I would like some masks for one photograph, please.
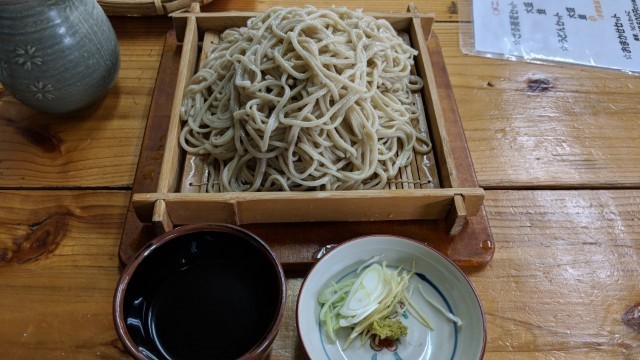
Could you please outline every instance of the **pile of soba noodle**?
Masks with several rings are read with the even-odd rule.
[[[185,122],[180,141],[187,152],[207,155],[211,173],[208,190],[219,184],[219,191],[262,191],[380,189],[397,175],[399,169],[412,161],[414,152],[424,153],[430,151],[430,143],[427,137],[415,131],[410,121],[418,116],[412,92],[422,88],[422,79],[409,74],[416,51],[405,44],[388,22],[342,8],[319,9],[307,7],[302,8],[276,8],[248,21],[247,27],[229,29],[221,35],[220,43],[212,48],[207,59],[186,90],[180,115]]]

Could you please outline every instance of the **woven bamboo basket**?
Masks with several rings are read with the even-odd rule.
[[[204,6],[213,0],[98,0],[99,5],[101,6],[107,15],[122,16],[149,16],[170,14],[188,8],[191,4],[196,2]]]

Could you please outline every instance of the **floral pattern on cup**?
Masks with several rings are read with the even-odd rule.
[[[15,56],[14,60],[18,65],[23,65],[25,70],[31,70],[33,66],[32,64],[38,65],[42,65],[42,58],[38,56],[41,55],[35,50],[37,50],[34,46],[28,45],[24,47],[16,47],[15,52]]]
[[[50,92],[53,90],[53,86],[49,84],[45,84],[41,81],[37,81],[32,85],[30,85],[29,89],[34,93],[34,97],[39,100],[42,100],[46,98],[47,100],[51,100],[56,97]]]

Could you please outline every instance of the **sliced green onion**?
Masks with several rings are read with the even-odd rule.
[[[358,336],[362,347],[372,335],[378,341],[379,335],[372,330],[374,322],[385,319],[401,311],[400,302],[404,303],[409,313],[427,328],[434,329],[428,318],[421,312],[417,308],[410,298],[414,288],[409,286],[409,281],[414,274],[414,270],[409,271],[401,267],[392,270],[387,267],[386,262],[378,263],[383,255],[378,255],[361,264],[353,275],[334,283],[330,284],[318,294],[318,301],[321,305],[320,318],[324,323],[328,336],[332,341],[337,342],[336,331],[341,328],[352,328],[342,347],[346,349]]]
[[[437,309],[446,317],[453,322],[458,326],[462,326],[462,321],[456,316],[445,310],[437,304],[430,299],[424,292],[422,288],[423,287],[418,286],[418,289],[421,294],[428,303],[429,303]]]

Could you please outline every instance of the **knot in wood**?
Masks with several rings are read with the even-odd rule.
[[[622,322],[634,331],[640,334],[640,303],[637,303],[629,308],[622,316]]]
[[[529,92],[543,92],[548,91],[553,88],[553,84],[552,83],[549,79],[543,78],[538,78],[534,79],[528,79],[527,82],[527,87]]]

